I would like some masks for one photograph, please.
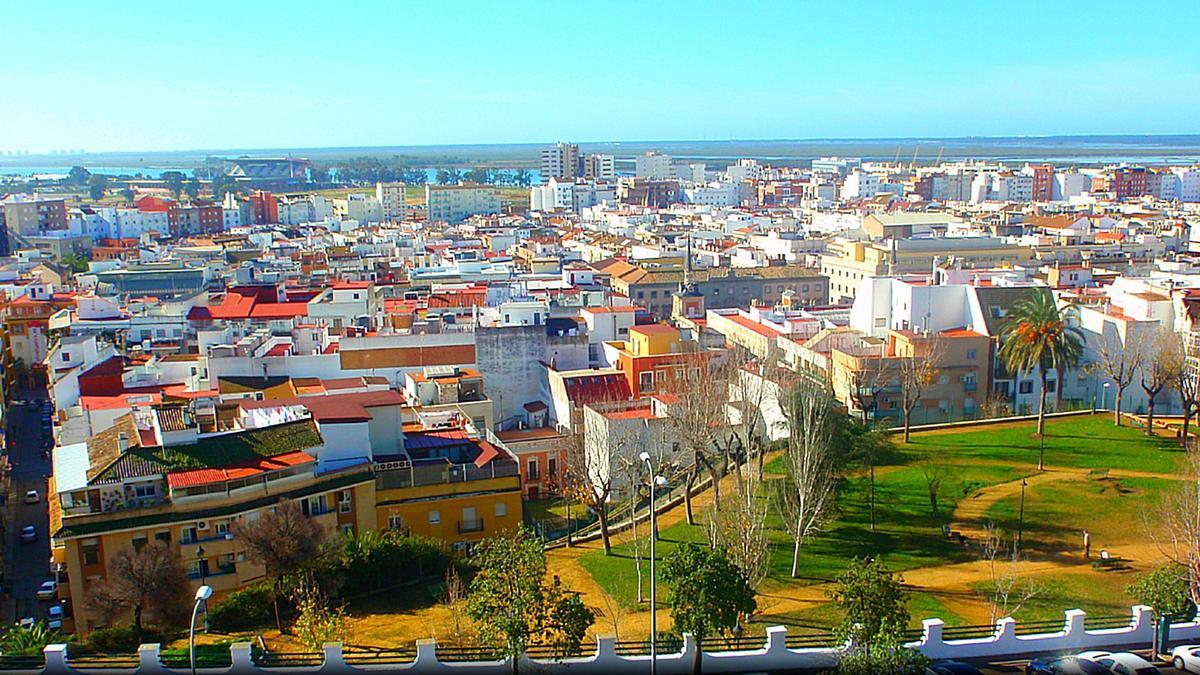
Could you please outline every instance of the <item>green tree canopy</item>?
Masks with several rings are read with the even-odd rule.
[[[89,196],[92,200],[97,201],[103,198],[109,183],[109,176],[101,174],[92,174],[88,180],[88,188]]]
[[[530,644],[546,644],[554,646],[557,653],[564,655],[577,653],[587,629],[594,621],[594,613],[584,606],[579,596],[566,590],[557,577],[548,582],[546,578],[546,562],[543,544],[540,538],[525,527],[512,534],[484,540],[476,550],[474,558],[479,570],[470,583],[467,601],[467,613],[477,625],[481,638],[497,647],[502,655],[512,657],[514,673],[519,659]]]
[[[678,547],[665,558],[663,564],[663,578],[670,587],[668,600],[675,626],[678,631],[692,634],[697,640],[716,635],[732,633],[744,617],[754,612],[757,607],[755,595],[743,573],[723,550],[705,548],[689,543]]]

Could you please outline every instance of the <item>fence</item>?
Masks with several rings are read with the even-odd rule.
[[[1087,650],[1149,647],[1154,635],[1151,609],[1137,605],[1129,615],[1091,617],[1079,610],[1066,611],[1063,621],[1032,622],[1020,625],[1008,617],[991,626],[946,627],[939,619],[927,619],[908,645],[933,659],[991,660]],[[253,653],[250,642],[232,645],[228,660],[209,652],[197,667],[207,675],[238,673],[311,673],[321,675],[400,672],[417,674],[459,672],[475,675],[498,675],[511,672],[510,663],[488,648],[476,646],[440,646],[433,640],[419,640],[414,647],[385,648],[327,644],[322,652],[284,653]],[[840,652],[829,634],[790,635],[785,627],[771,627],[764,636],[704,640],[701,663],[705,673],[769,672],[795,670],[826,670],[837,666]],[[40,672],[50,675],[130,673],[141,675],[167,675],[187,668],[186,660],[175,653],[163,656],[158,645],[142,645],[137,655],[110,655],[69,657],[68,645],[48,645],[42,657],[0,657],[0,670],[15,672]],[[650,671],[647,642],[620,642],[611,637],[601,637],[588,653],[561,659],[548,648],[533,649],[522,658],[521,671],[530,672],[577,673],[583,675],[610,673],[644,673]],[[660,642],[657,668],[664,675],[689,673],[698,644],[687,634],[681,639]],[[1200,620],[1172,623],[1171,643],[1200,640]]]

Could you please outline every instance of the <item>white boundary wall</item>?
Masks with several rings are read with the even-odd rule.
[[[993,637],[944,641],[942,620],[926,619],[921,640],[908,644],[931,658],[967,660],[1027,657],[1040,654],[1075,652],[1090,649],[1149,648],[1154,632],[1151,608],[1134,606],[1129,626],[1110,629],[1084,630],[1085,611],[1067,610],[1062,631],[1016,636],[1016,622],[1008,617],[998,622]],[[441,663],[437,658],[435,640],[419,640],[414,662],[347,665],[339,643],[325,644],[322,666],[281,668],[259,667],[251,661],[251,643],[238,643],[231,647],[232,667],[198,669],[206,675],[224,675],[232,673],[310,673],[324,675],[351,675],[357,673],[384,673],[501,675],[512,672],[508,661]],[[837,665],[839,651],[832,649],[790,649],[786,646],[787,630],[783,627],[771,627],[762,649],[707,653],[702,656],[704,673],[772,672],[782,670],[827,670]],[[520,671],[531,673],[576,673],[584,675],[649,672],[649,656],[618,656],[614,637],[599,637],[594,655],[557,661],[523,660]],[[45,648],[46,666],[41,672],[47,675],[69,675],[73,673],[165,675],[186,671],[161,666],[159,645],[142,645],[138,655],[140,665],[135,669],[107,669],[72,668],[67,645],[58,644]],[[667,675],[689,674],[696,643],[685,635],[683,651],[658,655],[658,672]],[[1200,621],[1172,624],[1171,643],[1200,642]]]

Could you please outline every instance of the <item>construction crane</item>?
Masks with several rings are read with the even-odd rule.
[[[898,146],[893,164],[897,167],[899,167],[899,160],[902,148],[902,146]]]
[[[934,164],[934,166],[940,166],[940,165],[944,150],[944,145],[940,146],[938,154]]]
[[[912,160],[910,164],[909,170],[911,171],[915,169],[915,165],[919,152],[920,147],[918,143],[915,149]]]

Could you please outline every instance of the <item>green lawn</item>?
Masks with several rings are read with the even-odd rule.
[[[844,480],[839,490],[836,513],[822,534],[806,542],[800,558],[800,579],[790,579],[792,543],[773,514],[771,572],[758,591],[765,594],[786,592],[789,587],[833,580],[855,556],[880,555],[896,571],[978,560],[978,553],[945,537],[942,529],[961,500],[987,487],[1035,474],[1039,441],[1032,436],[1034,423],[1016,426],[976,428],[957,433],[914,435],[910,444],[901,444],[876,470],[875,530],[870,527],[870,480],[859,471]],[[1092,531],[1094,552],[1101,549],[1106,538],[1130,537],[1130,528],[1142,528],[1142,514],[1174,482],[1166,479],[1109,477],[1105,468],[1164,473],[1176,471],[1184,455],[1169,439],[1144,436],[1138,429],[1112,426],[1111,417],[1100,415],[1048,420],[1046,444],[1046,466],[1090,469],[1085,473],[1031,486],[1025,497],[1024,542],[1032,554],[1058,554],[1078,547],[1082,528]],[[1093,575],[1064,576],[1050,581],[1018,617],[1041,619],[1059,617],[1064,609],[1077,607],[1107,614],[1127,610],[1130,602],[1122,590],[1130,581],[1128,574],[1105,573],[1105,580],[1095,584]],[[612,556],[590,551],[579,560],[598,583],[627,609],[635,608],[637,582],[631,545],[617,545]],[[933,595],[918,593],[910,601],[915,626],[925,617],[938,616],[950,625],[961,624],[963,619]],[[1016,533],[1020,494],[1000,499],[986,510],[984,520],[994,522],[1008,537]],[[658,550],[660,560],[682,541],[705,542],[704,528],[680,523],[663,530]],[[764,616],[762,620],[800,626],[833,624],[836,620],[827,604],[792,616]],[[933,457],[946,466],[936,516],[931,507],[922,462]],[[770,480],[782,480],[783,464],[775,460],[766,467]],[[643,560],[643,573],[648,580],[648,564]]]

